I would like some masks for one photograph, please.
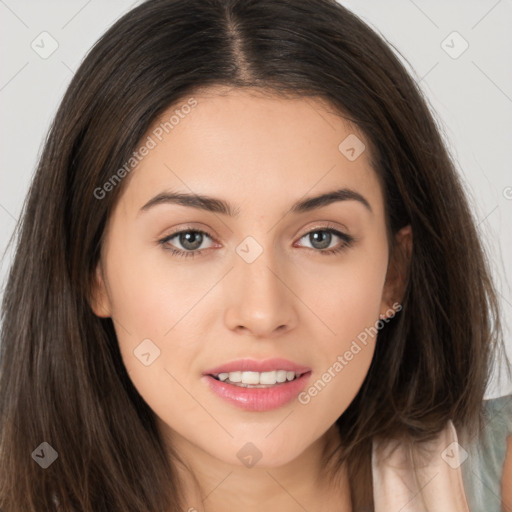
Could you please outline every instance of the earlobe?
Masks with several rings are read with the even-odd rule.
[[[384,286],[381,304],[380,319],[387,318],[391,310],[395,311],[394,304],[399,303],[401,304],[407,283],[412,251],[412,230],[409,224],[398,231],[395,237],[395,247],[389,263],[388,269]]]
[[[100,261],[96,267],[92,287],[92,294],[90,301],[91,308],[96,316],[103,318],[111,317],[111,307],[107,292]]]

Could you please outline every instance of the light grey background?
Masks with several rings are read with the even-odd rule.
[[[427,95],[469,193],[484,241],[488,247],[500,295],[508,353],[512,359],[512,230],[512,179],[510,150],[512,143],[512,0],[453,0],[449,1],[393,0],[373,0],[345,1],[341,4],[350,8],[390,42]],[[49,126],[67,86],[80,63],[94,42],[121,16],[140,2],[124,0],[0,0],[1,67],[0,72],[0,138],[2,145],[0,172],[0,252],[4,250],[15,226]],[[495,380],[486,393],[490,397],[512,392],[512,383],[507,379]],[[1,294],[12,257],[12,250],[8,250],[0,265]],[[58,45],[51,55],[52,45]]]

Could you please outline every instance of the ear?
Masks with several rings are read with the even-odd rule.
[[[92,309],[96,316],[104,318],[112,317],[111,306],[105,283],[101,261],[97,265],[93,281],[92,290],[92,295],[90,299],[90,304]]]
[[[380,317],[385,318],[389,316],[389,311],[395,309],[392,304],[401,303],[405,290],[411,257],[412,251],[412,230],[409,224],[398,231],[395,237],[395,246],[392,255],[391,255],[383,291],[381,306]]]

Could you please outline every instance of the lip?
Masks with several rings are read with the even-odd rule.
[[[209,375],[204,375],[202,378],[213,392],[218,396],[227,402],[237,407],[248,411],[259,412],[268,411],[279,408],[287,404],[296,398],[305,387],[313,372],[309,371],[296,378],[295,380],[277,384],[266,388],[250,388],[242,387],[220,381]]]
[[[276,370],[280,370],[293,371],[297,374],[303,374],[311,371],[312,369],[306,366],[300,365],[288,360],[280,358],[275,358],[263,360],[258,360],[247,358],[232,361],[222,365],[215,367],[203,372],[203,376],[213,375],[217,375],[220,373],[228,373],[238,371],[245,371],[264,372]]]

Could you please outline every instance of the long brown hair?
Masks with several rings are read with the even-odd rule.
[[[181,510],[180,491],[174,460],[168,458],[152,412],[133,385],[123,365],[112,321],[94,316],[89,301],[105,225],[124,181],[99,199],[97,193],[128,160],[153,122],[169,107],[210,86],[251,87],[287,97],[321,98],[362,130],[371,145],[372,164],[383,185],[390,245],[398,229],[410,223],[415,236],[402,311],[379,332],[375,355],[359,394],[336,423],[342,438],[338,462],[348,460],[354,511],[373,510],[370,452],[374,436],[420,441],[432,438],[451,419],[457,427],[477,431],[482,402],[496,354],[502,343],[497,301],[485,255],[465,193],[424,97],[386,42],[357,17],[333,0],[149,0],[123,16],[95,44],[74,76],[51,126],[16,232],[17,245],[2,304],[0,380],[0,506],[4,512],[46,512],[55,509],[55,497],[65,511],[164,512]],[[58,459],[44,470],[30,456],[45,441],[58,453]]]

